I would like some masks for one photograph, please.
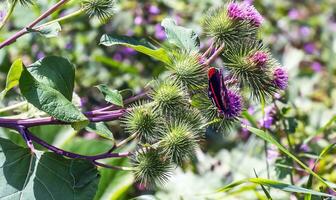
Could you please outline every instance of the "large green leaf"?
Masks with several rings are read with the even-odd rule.
[[[291,185],[277,181],[261,178],[250,178],[246,179],[234,182],[219,189],[218,192],[227,192],[240,185],[246,183],[251,183],[258,184],[266,186],[283,191],[292,193],[309,194],[322,197],[335,197],[335,196],[328,194],[312,190],[297,186],[293,185]]]
[[[309,173],[323,183],[331,188],[332,188],[326,181],[312,170],[301,161],[294,155],[290,152],[289,153],[288,149],[283,146],[277,141],[274,139],[272,135],[265,132],[259,129],[248,126],[245,127],[251,132],[255,134],[264,140],[274,145],[280,150],[295,161],[296,162]]]
[[[100,44],[102,44],[106,46],[121,45],[126,46],[132,48],[137,51],[143,53],[156,59],[166,63],[170,63],[170,59],[166,51],[162,48],[157,48],[152,44],[149,42],[145,40],[138,40],[132,37],[115,35],[109,35],[105,34],[101,37],[100,42]]]
[[[43,83],[39,82],[32,76],[28,70],[24,69],[21,76],[19,85],[21,92],[28,102],[35,106],[37,108],[47,113],[53,117],[59,120],[72,123],[76,125],[82,125],[78,128],[84,127],[88,124],[88,120],[75,105],[74,105],[65,97],[59,92],[53,88]]]
[[[105,100],[110,103],[115,105],[123,107],[123,98],[119,91],[118,90],[114,90],[110,89],[107,85],[102,84],[97,86],[97,88],[102,92],[105,97]]]
[[[97,190],[99,179],[99,175],[95,166],[88,161],[80,160],[71,160],[52,153],[37,152],[34,154],[28,149],[20,147],[5,139],[0,138],[0,199],[3,200],[7,199],[16,200],[31,200],[36,199],[40,200],[51,199],[59,199],[88,200],[92,200]]]
[[[177,26],[175,21],[173,19],[169,18],[165,18],[162,22],[161,24],[165,29],[166,34],[169,42],[175,45],[181,49],[189,51],[194,51],[198,52],[200,47],[200,41],[198,36],[192,29],[181,27],[183,26]]]
[[[11,66],[7,76],[5,89],[0,93],[0,100],[3,99],[3,98],[10,89],[11,91],[11,89],[19,84],[19,80],[21,76],[21,74],[23,70],[23,64],[21,59],[16,59]]]
[[[27,68],[31,74],[37,81],[46,85],[53,88],[61,93],[70,101],[72,100],[74,86],[75,70],[75,66],[69,62],[66,58],[54,56],[50,56],[42,59],[34,63]]]

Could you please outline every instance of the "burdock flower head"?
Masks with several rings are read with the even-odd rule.
[[[250,56],[250,61],[254,64],[258,66],[263,67],[266,63],[268,59],[268,54],[262,51],[258,51],[256,52]]]
[[[228,108],[221,113],[227,118],[232,119],[230,118],[235,118],[239,116],[240,116],[243,107],[242,103],[242,99],[241,96],[237,93],[231,90],[228,90],[227,93],[226,97],[224,97]]]
[[[276,86],[277,87],[282,90],[285,90],[287,88],[288,84],[288,75],[287,73],[283,68],[279,67],[275,69],[273,73],[273,78],[274,76],[273,82]]]
[[[263,20],[263,18],[260,14],[254,7],[254,6],[246,4],[247,3],[239,3],[233,2],[228,4],[228,14],[231,19],[238,20],[244,20],[249,21],[254,25],[257,27],[258,27],[262,24]]]

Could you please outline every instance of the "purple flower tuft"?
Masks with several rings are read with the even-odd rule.
[[[288,84],[288,75],[286,71],[282,68],[278,67],[280,68],[275,69],[275,71],[273,73],[274,78],[273,82],[279,89],[284,90],[287,88]]]
[[[268,55],[265,52],[259,51],[255,53],[250,57],[250,59],[251,61],[258,66],[264,66],[266,63],[268,59]]]
[[[244,4],[234,3],[230,3],[228,6],[228,14],[230,18],[238,20],[244,20],[245,18],[244,7],[242,5]]]
[[[241,113],[242,109],[242,100],[241,96],[237,93],[233,91],[229,90],[227,90],[227,97],[223,97],[223,99],[226,103],[227,107],[227,109],[223,110],[222,113],[226,118],[234,118],[238,117]]]
[[[230,3],[228,6],[228,14],[231,19],[238,20],[244,20],[251,21],[252,24],[258,27],[262,24],[263,20],[263,18],[257,10],[253,6],[246,3]]]
[[[259,27],[262,23],[263,22],[263,18],[260,13],[256,10],[254,6],[251,5],[247,5],[246,8],[245,12],[245,16],[246,20],[250,20],[255,26]]]

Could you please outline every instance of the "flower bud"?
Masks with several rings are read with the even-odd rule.
[[[285,90],[287,88],[288,84],[288,75],[286,71],[282,68],[278,67],[280,68],[276,68],[273,73],[273,82],[276,86],[277,87],[282,90]]]
[[[104,22],[111,18],[113,15],[115,11],[115,1],[113,0],[84,0],[82,3],[82,7],[89,17],[97,17],[100,21]]]
[[[146,148],[148,149],[141,150],[134,155],[133,160],[133,166],[135,170],[134,172],[135,178],[138,181],[146,187],[150,187],[159,184],[165,183],[169,178],[171,174],[172,166],[169,159],[164,158],[157,150]]]

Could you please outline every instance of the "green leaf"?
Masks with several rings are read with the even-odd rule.
[[[246,126],[246,127],[250,132],[255,134],[264,140],[276,146],[280,150],[295,161],[296,162],[309,173],[315,177],[320,181],[331,188],[332,188],[326,181],[312,170],[301,161],[294,155],[287,150],[287,149],[274,139],[272,135],[265,132],[259,129],[248,126]]]
[[[8,140],[0,138],[0,200],[10,199],[13,200],[50,199],[65,199],[92,200],[98,187],[100,177],[96,168],[91,162],[83,160],[71,160],[55,154],[53,153],[45,153],[38,151],[34,154],[28,149],[20,147]]]
[[[321,152],[319,156],[315,161],[313,169],[313,171],[315,167],[321,159],[323,159],[328,153],[329,152],[333,149],[335,148],[336,144],[336,143],[332,143],[334,144],[331,144],[325,147]],[[310,174],[308,179],[306,188],[309,189],[313,186],[312,185],[313,178],[312,174]],[[312,195],[309,194],[305,195],[304,200],[311,200],[311,196]]]
[[[57,22],[50,24],[46,26],[45,26],[38,30],[38,32],[42,35],[47,38],[55,37],[58,36],[59,32],[61,31],[61,27],[59,23]]]
[[[55,56],[48,56],[34,63],[27,68],[30,73],[37,81],[46,85],[60,92],[70,101],[72,100],[74,86],[75,72],[75,66],[69,62],[66,58]]]
[[[6,82],[6,86],[4,90],[0,93],[0,100],[2,100],[8,91],[19,84],[19,80],[21,76],[22,70],[23,72],[23,67],[24,67],[21,59],[16,59],[11,66],[7,76]]]
[[[165,29],[166,34],[169,42],[175,45],[181,49],[189,51],[194,51],[198,52],[200,47],[200,41],[198,36],[192,29],[186,28],[179,26],[177,26],[175,21],[173,19],[169,18],[165,18],[162,22],[161,24]]]
[[[109,35],[105,34],[101,37],[100,42],[100,44],[107,46],[120,45],[126,46],[132,48],[137,51],[145,54],[165,63],[169,64],[170,63],[170,59],[166,51],[162,48],[157,48],[152,44],[149,42],[145,40],[138,40],[132,37],[115,35]]]
[[[234,182],[219,189],[218,192],[227,192],[240,185],[246,183],[251,183],[258,184],[270,187],[276,189],[291,193],[309,194],[322,197],[335,197],[335,196],[328,194],[312,190],[297,186],[293,185],[291,185],[277,181],[261,178],[250,178],[246,179]]]
[[[105,138],[113,141],[114,144],[114,141],[115,143],[113,134],[105,124],[104,122],[100,122],[96,123],[90,123],[86,128],[87,131],[96,133],[102,137],[104,137]]]
[[[104,84],[96,86],[103,94],[105,96],[105,100],[110,103],[119,106],[124,107],[123,102],[123,98],[119,91],[117,90],[112,90],[106,85],[102,85]]]
[[[62,121],[72,123],[81,124],[81,127],[85,127],[88,123],[88,119],[81,113],[81,111],[59,92],[53,88],[45,84],[38,82],[25,68],[21,76],[20,80],[19,85],[21,92],[28,102],[35,106],[37,108],[45,112],[55,118]]]

